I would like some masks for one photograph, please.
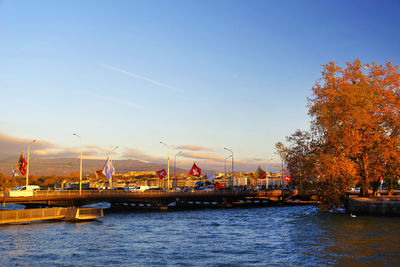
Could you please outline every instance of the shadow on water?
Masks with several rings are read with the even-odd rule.
[[[296,246],[303,247],[308,246],[310,251],[304,251],[305,258],[311,258],[313,262],[333,264],[351,264],[392,265],[397,265],[400,260],[400,222],[400,218],[361,216],[353,217],[348,214],[334,214],[323,212],[319,212],[316,216],[307,217],[301,216],[296,219],[296,228],[297,234],[292,234],[292,241]],[[312,255],[318,255],[316,258]]]
[[[28,222],[14,223],[0,224],[0,229],[4,228],[13,227],[26,227],[41,226],[45,226],[51,224],[61,224],[65,223],[79,225],[92,224],[96,224],[96,223],[100,224],[104,223],[99,219],[94,219],[90,220],[79,220],[73,221],[67,220],[69,221],[59,220],[44,220]]]

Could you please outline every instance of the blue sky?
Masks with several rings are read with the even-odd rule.
[[[79,152],[79,140],[71,134],[75,132],[82,136],[85,157],[104,158],[113,147],[119,146],[113,158],[132,158],[165,163],[167,151],[159,140],[171,145],[171,155],[183,150],[177,161],[180,166],[189,167],[194,161],[205,168],[222,169],[225,157],[230,155],[223,147],[233,149],[238,169],[254,169],[258,166],[280,161],[274,153],[274,144],[298,129],[307,129],[309,124],[306,104],[313,85],[320,77],[323,64],[333,61],[341,65],[358,58],[364,63],[392,61],[396,65],[400,64],[399,1],[163,1],[0,1],[0,87],[2,98],[0,109],[0,158],[18,156],[32,139],[39,139],[32,147],[33,157],[77,157]]]

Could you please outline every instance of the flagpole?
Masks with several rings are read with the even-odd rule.
[[[168,145],[165,143],[161,141],[160,142],[160,143],[166,146],[167,146],[168,150],[168,159],[167,163],[168,161],[167,168],[167,190],[169,190],[169,183],[170,179],[169,170],[170,154],[170,149],[169,145]]]
[[[179,151],[176,155],[175,153],[174,166],[174,174],[175,182],[175,186],[176,188],[176,183],[177,179],[176,174],[176,157],[181,153],[183,152],[181,151]]]
[[[27,164],[26,179],[26,186],[30,185],[29,184],[29,174],[30,158],[30,147],[32,143],[36,142],[36,140],[33,140],[32,142],[28,144],[28,151],[27,160],[28,158]]]
[[[227,188],[227,187],[226,180],[227,182],[226,177],[227,179],[226,174],[226,160],[232,156],[231,154],[230,156],[226,157],[225,160],[225,188]]]
[[[234,176],[234,155],[232,150],[227,148],[223,148],[226,150],[231,152],[232,160],[232,182],[233,184]]]
[[[80,136],[75,133],[72,134],[80,139],[80,174],[79,191],[80,196],[82,192],[82,140],[81,136]]]
[[[170,181],[170,171],[169,167],[170,157],[170,149],[168,145],[168,160],[167,175],[167,191],[169,190],[170,186],[169,187]]]

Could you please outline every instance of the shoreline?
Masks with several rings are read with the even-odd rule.
[[[387,216],[391,216],[395,217],[400,216],[400,196],[390,196],[392,197],[384,196],[364,197],[352,196],[348,196],[345,201],[346,212],[357,215],[370,215]]]

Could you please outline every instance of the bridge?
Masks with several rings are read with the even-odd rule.
[[[283,201],[298,194],[296,190],[266,190],[262,191],[246,190],[226,190],[182,192],[158,190],[141,192],[128,192],[121,190],[82,190],[81,192],[77,190],[64,190],[58,191],[51,190],[47,191],[34,191],[32,196],[10,196],[9,192],[0,192],[0,201],[2,205],[14,203],[15,204],[23,204],[29,206],[37,205],[46,206],[69,207],[75,207],[104,202],[109,202],[112,206],[149,207],[159,207],[166,210],[168,206],[191,206],[196,205],[219,206],[224,206],[228,207],[238,205],[259,205],[279,201]]]

